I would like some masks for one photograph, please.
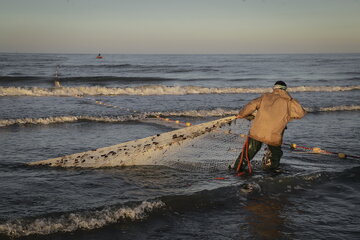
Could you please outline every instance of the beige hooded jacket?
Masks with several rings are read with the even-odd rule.
[[[265,93],[260,97],[253,100],[241,109],[237,117],[239,118],[243,118],[253,113],[257,110],[256,114],[249,132],[249,136],[254,139],[272,146],[280,146],[282,143],[282,139],[287,123],[293,119],[301,119],[306,113],[302,106],[284,90],[278,89],[274,89],[272,93]]]

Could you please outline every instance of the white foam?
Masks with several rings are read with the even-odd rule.
[[[9,119],[0,119],[0,127],[15,125],[27,125],[25,124],[43,125],[59,123],[65,123],[81,121],[93,121],[98,122],[119,123],[129,121],[137,121],[146,119],[148,117],[156,116],[179,117],[221,117],[235,115],[239,112],[239,109],[226,109],[219,108],[211,110],[190,110],[175,112],[154,112],[144,113],[134,116],[135,115],[115,116],[98,116],[100,117],[92,116],[61,116],[38,118],[31,118]],[[327,107],[319,108],[305,108],[309,113],[316,112],[324,112],[347,111],[360,111],[360,105],[342,105],[340,106]],[[153,119],[158,122],[161,123],[161,120]]]
[[[159,113],[159,114],[167,116],[175,116],[194,117],[219,117],[232,115],[236,115],[239,111],[239,109],[228,109],[216,108],[218,109],[208,110],[191,110],[175,112],[167,112]]]
[[[348,106],[342,106],[326,107],[320,108],[316,111],[322,112],[326,112],[343,111],[358,111],[360,110],[360,106],[356,105],[352,105]]]
[[[137,95],[141,96],[154,95],[175,95],[198,94],[228,94],[251,93],[261,93],[270,92],[272,88],[213,88],[194,86],[175,86],[153,85],[143,85],[145,86],[122,88],[112,88],[96,86],[92,87],[87,87],[83,86],[77,87],[47,88],[33,87],[29,88],[13,87],[0,87],[0,96],[78,96],[88,96],[111,95]],[[343,91],[360,90],[360,85],[354,86],[303,86],[288,88],[288,92],[332,92]]]
[[[294,87],[288,88],[288,91],[291,92],[334,92],[345,91],[360,90],[360,85],[357,85],[353,86],[304,86]]]
[[[100,228],[111,223],[115,223],[121,219],[140,220],[146,218],[151,211],[164,207],[166,204],[159,200],[159,201],[150,202],[146,201],[137,206],[132,208],[128,207],[121,207],[116,209],[110,208],[106,208],[102,210],[91,211],[91,212],[65,214],[55,218],[47,217],[49,218],[38,218],[33,220],[19,219],[11,222],[0,224],[0,233],[13,237],[21,237],[35,234],[44,235],[60,232],[72,232],[80,229],[84,229],[88,230]]]
[[[238,109],[225,109],[219,108],[212,110],[192,110],[176,112],[166,112],[150,113],[156,115],[157,114],[167,116],[171,116],[198,117],[215,117],[219,116],[219,117],[223,116],[236,115],[239,111],[241,107]],[[320,112],[325,112],[346,111],[359,111],[360,109],[360,105],[340,105],[340,106],[313,108],[304,107],[309,113]]]
[[[10,119],[6,119],[0,120],[0,127],[8,126],[13,125],[22,125],[29,124],[40,125],[44,125],[58,123],[65,123],[81,121],[87,121],[108,122],[112,123],[119,122],[123,122],[133,120],[137,120],[141,119],[141,116],[137,117],[130,115],[128,116],[109,117],[105,116],[101,117],[85,116],[58,116],[54,117],[36,118],[30,118]]]

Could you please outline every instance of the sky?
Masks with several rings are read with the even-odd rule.
[[[309,53],[360,53],[360,0],[0,0],[0,52],[65,53],[99,53],[170,54],[210,54]]]

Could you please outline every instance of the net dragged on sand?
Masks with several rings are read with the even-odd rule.
[[[248,127],[247,120],[237,119],[233,116],[199,124],[168,132],[111,146],[96,149],[84,152],[29,163],[29,165],[43,165],[57,167],[73,167],[94,168],[124,166],[141,165],[163,165],[176,168],[181,168],[191,170],[192,168],[199,169],[223,169],[232,164],[240,152],[244,139],[240,133],[244,133]]]

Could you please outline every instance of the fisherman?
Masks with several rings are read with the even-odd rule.
[[[62,87],[58,78],[59,76],[59,67],[57,64],[55,73],[54,78],[54,87],[56,88],[60,88]]]
[[[237,118],[249,118],[253,117],[253,122],[249,132],[248,137],[244,145],[243,150],[235,162],[234,168],[238,173],[240,175],[244,174],[246,169],[251,174],[251,168],[250,161],[256,154],[260,150],[263,143],[267,144],[268,147],[262,162],[262,166],[264,170],[274,171],[278,171],[279,169],[280,158],[282,157],[283,153],[281,149],[283,134],[288,122],[294,119],[301,119],[307,113],[299,103],[299,102],[291,97],[287,91],[287,86],[285,82],[281,81],[277,81],[273,87],[273,91],[270,93],[266,93],[250,102],[239,111]],[[248,160],[248,166],[245,165]]]

